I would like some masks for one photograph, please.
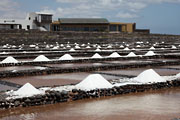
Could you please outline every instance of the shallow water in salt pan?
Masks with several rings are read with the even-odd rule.
[[[99,99],[90,100],[74,101],[76,102],[63,103],[52,105],[48,105],[35,107],[23,108],[19,108],[8,110],[0,110],[0,119],[5,120],[25,120],[29,119],[38,120],[44,119],[42,120],[49,120],[47,119],[56,120],[58,119],[63,120],[118,120],[172,120],[175,118],[180,118],[180,88],[172,88],[174,89],[170,89],[141,93],[133,94],[120,96],[103,98]]]

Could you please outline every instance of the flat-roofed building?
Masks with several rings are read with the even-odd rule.
[[[110,22],[109,27],[109,31],[112,32],[118,32],[116,31],[121,32],[126,32],[131,33],[135,31],[136,27],[136,23],[128,23],[114,22]]]
[[[54,31],[108,31],[109,29],[109,21],[107,19],[103,18],[62,18],[58,19],[58,21],[53,22],[51,26],[51,30]]]
[[[20,29],[30,30],[31,29],[46,31],[50,31],[50,25],[52,22],[52,14],[48,13],[34,12],[30,12],[32,13],[28,13],[26,19],[0,19],[0,29],[3,30]]]

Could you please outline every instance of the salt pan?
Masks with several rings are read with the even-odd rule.
[[[87,91],[97,89],[107,88],[111,88],[114,86],[110,83],[103,77],[99,74],[93,74],[91,75],[90,75],[81,82],[75,86],[77,89],[85,90]]]

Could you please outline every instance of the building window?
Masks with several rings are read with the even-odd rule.
[[[14,29],[14,25],[11,25],[10,28],[13,29]]]
[[[19,29],[22,29],[22,25],[19,25]]]
[[[117,31],[117,26],[115,25],[110,25],[110,29],[109,27],[110,31]]]
[[[118,25],[118,31],[122,32],[120,31],[122,31],[122,26],[120,25]]]
[[[27,29],[29,30],[30,29],[30,25],[27,25]]]

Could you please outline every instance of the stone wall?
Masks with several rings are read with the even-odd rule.
[[[27,44],[42,43],[46,42],[47,43],[52,44],[56,42],[63,43],[67,43],[68,41],[72,43],[89,43],[87,42],[96,43],[108,43],[121,42],[125,41],[126,42],[145,41],[153,42],[165,41],[166,43],[174,41],[175,42],[180,42],[180,36],[174,35],[168,35],[154,34],[150,34],[130,33],[119,33],[99,32],[46,32],[38,31],[30,30],[32,31],[16,30],[10,30],[8,31],[0,31],[0,37],[1,35],[0,41],[0,45],[8,44],[12,44],[19,45],[24,43]]]
[[[128,85],[119,87],[115,87],[108,89],[99,89],[88,91],[81,91],[83,90],[74,89],[71,91],[61,91],[63,92],[55,91],[46,91],[44,95],[38,95],[31,97],[27,97],[15,99],[5,100],[5,99],[0,101],[0,109],[7,109],[17,107],[22,107],[35,106],[49,104],[53,104],[57,103],[73,101],[85,99],[99,98],[109,96],[121,95],[125,94],[141,92],[149,91],[154,90],[171,88],[176,87],[180,87],[180,80],[172,80],[174,81],[170,81],[164,82],[151,84],[139,85]]]

